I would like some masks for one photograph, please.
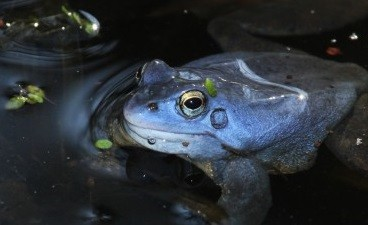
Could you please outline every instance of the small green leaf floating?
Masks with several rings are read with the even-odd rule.
[[[27,92],[28,92],[27,96],[28,98],[27,103],[32,104],[38,103],[42,103],[44,102],[45,94],[43,90],[36,86],[32,85],[28,85],[26,88]]]
[[[43,103],[44,99],[38,95],[29,93],[27,96],[28,96],[27,103],[31,104],[42,103]]]
[[[205,87],[208,93],[211,97],[215,97],[217,96],[217,92],[216,87],[214,83],[211,79],[207,78],[206,78],[204,83],[204,87]]]
[[[28,85],[25,89],[23,88],[22,87],[22,91],[20,91],[18,95],[15,95],[9,99],[5,106],[5,109],[10,110],[15,110],[20,108],[24,106],[26,104],[24,103],[33,104],[39,104],[44,102],[45,96],[45,92],[40,88],[36,86],[32,85]],[[23,92],[27,93],[25,94],[21,92]]]
[[[94,144],[96,148],[106,150],[111,148],[113,144],[110,140],[106,139],[98,139]]]
[[[81,11],[77,12],[70,9],[66,6],[62,4],[61,10],[70,20],[78,25],[82,28],[83,28],[86,33],[92,36],[96,36],[99,32],[100,25],[96,18],[95,18],[91,15],[85,12]]]
[[[10,98],[8,102],[6,103],[5,108],[7,110],[15,110],[20,108],[25,104],[28,99],[28,98],[21,96],[15,96],[11,98]]]

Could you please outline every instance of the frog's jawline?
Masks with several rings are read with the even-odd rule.
[[[184,133],[177,133],[169,132],[158,130],[145,128],[141,126],[138,126],[129,122],[130,121],[123,120],[123,127],[125,131],[128,135],[133,135],[147,141],[151,138],[158,140],[163,140],[171,142],[180,143],[181,143],[192,137],[199,135],[205,135],[207,134],[201,133],[192,133],[188,134]],[[176,135],[180,136],[181,138],[175,138]],[[168,138],[164,138],[161,136],[164,136]],[[159,134],[161,135],[156,135]]]
[[[217,157],[221,157],[228,154],[228,152],[222,149],[222,144],[214,137],[208,133],[199,133],[195,134],[177,133],[168,132],[156,130],[148,129],[129,123],[129,121],[123,120],[122,124],[124,132],[128,135],[138,144],[144,147],[155,150],[161,152],[171,154],[186,155],[187,157],[198,158],[198,159],[203,158],[210,157],[212,158]],[[209,140],[210,144],[206,143],[203,143],[203,140]],[[148,140],[152,138],[153,143]],[[148,135],[152,133],[152,137]]]

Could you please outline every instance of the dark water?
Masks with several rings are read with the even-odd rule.
[[[149,1],[129,2],[111,1],[104,3],[97,1],[78,1],[68,2],[71,8],[84,10],[97,17],[102,25],[100,36],[93,38],[71,31],[66,38],[56,34],[51,38],[42,35],[32,39],[22,38],[4,48],[0,53],[0,105],[5,105],[9,98],[31,83],[45,90],[47,98],[43,104],[27,105],[17,110],[0,110],[0,224],[206,224],[202,216],[204,212],[212,219],[222,213],[215,203],[221,191],[196,168],[176,157],[133,148],[116,148],[109,152],[101,152],[92,145],[95,139],[104,138],[106,134],[97,128],[101,115],[95,111],[107,93],[125,93],[134,86],[134,72],[144,61],[156,58],[164,59],[169,65],[177,66],[194,59],[222,51],[205,31],[210,15],[201,16],[188,10],[194,3],[163,1]],[[326,148],[322,147],[316,166],[308,171],[293,175],[271,177],[273,205],[264,224],[368,224],[368,209],[366,205],[368,198],[368,183],[366,179],[343,166]],[[324,58],[358,63],[367,69],[367,20],[362,20],[337,31],[308,36],[277,38],[273,40]],[[5,22],[53,15],[65,2],[59,1],[37,2],[26,7],[22,6],[30,1],[4,1],[0,6],[0,16]],[[326,55],[326,49],[332,46],[340,49],[342,54],[336,56]],[[353,32],[360,37],[356,40],[348,38]],[[222,6],[220,1],[218,6],[211,6],[219,13]],[[1,43],[10,43],[8,39]]]

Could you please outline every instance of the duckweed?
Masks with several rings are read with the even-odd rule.
[[[20,96],[13,96],[15,97],[11,97],[6,104],[5,107],[6,110],[15,110],[21,108],[26,103],[27,99],[26,97]]]
[[[94,17],[90,14],[84,11],[80,10],[80,12],[79,13],[70,9],[68,9],[64,4],[61,8],[61,10],[70,20],[79,26],[88,34],[92,36],[96,36],[99,33],[100,25],[96,18]]]
[[[94,144],[95,147],[99,149],[106,150],[111,148],[113,144],[109,139],[98,139]]]
[[[36,86],[32,85],[29,85],[25,87],[27,88],[21,88],[21,89],[18,94],[11,97],[5,105],[5,109],[10,110],[15,110],[20,108],[24,106],[26,104],[24,103],[33,104],[40,104],[44,102],[45,96],[45,92],[40,88]]]

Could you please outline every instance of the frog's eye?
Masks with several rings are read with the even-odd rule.
[[[195,117],[199,115],[204,111],[206,102],[206,98],[202,92],[196,90],[192,90],[192,91],[185,92],[185,93],[181,95],[179,103],[180,109],[183,114],[188,117],[191,118]]]

